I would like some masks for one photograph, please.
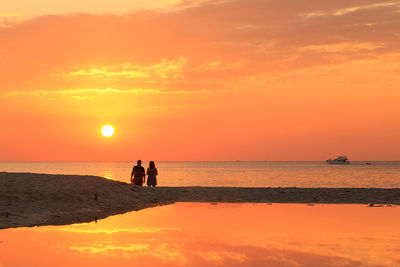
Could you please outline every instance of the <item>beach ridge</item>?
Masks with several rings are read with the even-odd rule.
[[[59,225],[88,222],[125,212],[139,210],[149,207],[177,202],[214,202],[237,203],[306,203],[341,204],[400,204],[400,188],[308,188],[286,187],[181,187],[162,187],[150,188],[137,186],[96,176],[23,173],[0,172],[0,229],[15,227],[50,225]]]

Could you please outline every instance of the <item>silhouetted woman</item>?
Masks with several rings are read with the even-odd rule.
[[[155,187],[157,184],[157,179],[156,177],[158,173],[156,168],[155,165],[154,161],[150,161],[149,164],[149,166],[147,170],[148,179],[147,180],[147,184],[149,187],[151,186]]]

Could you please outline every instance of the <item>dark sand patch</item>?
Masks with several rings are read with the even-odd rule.
[[[175,202],[218,202],[241,203],[309,203],[356,204],[378,203],[383,204],[400,204],[400,189],[360,188],[252,188],[230,187],[158,187],[154,188],[140,187],[95,176],[65,175],[36,174],[28,173],[11,173],[1,172],[0,177],[0,229],[14,227],[48,225],[59,225],[92,221],[113,215],[158,205],[169,204]]]

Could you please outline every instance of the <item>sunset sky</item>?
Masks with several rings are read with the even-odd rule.
[[[322,160],[344,154],[351,160],[400,160],[400,1],[310,0],[231,0],[200,1],[94,0],[87,1],[65,0],[1,0],[0,12],[0,161],[43,161],[151,160]],[[115,135],[107,139],[100,134],[101,127],[107,124],[114,125]]]

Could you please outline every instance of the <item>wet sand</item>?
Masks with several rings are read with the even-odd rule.
[[[138,210],[152,206],[168,204],[176,202],[218,202],[241,203],[314,203],[337,204],[400,204],[400,189],[360,188],[255,188],[229,187],[160,187],[152,188],[136,186],[95,176],[38,174],[26,173],[12,173],[0,172],[0,229],[15,227],[49,225],[58,225],[87,222],[130,211]]]

